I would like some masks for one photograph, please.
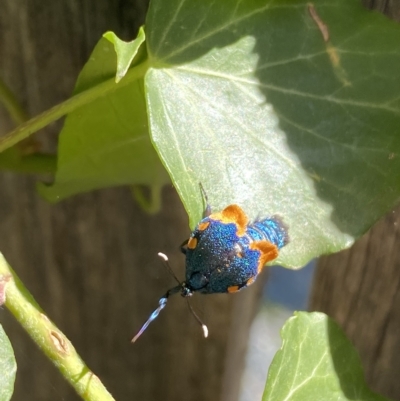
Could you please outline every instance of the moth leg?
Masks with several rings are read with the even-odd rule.
[[[207,217],[212,213],[211,208],[211,207],[209,204],[208,197],[206,193],[202,184],[200,183],[199,182],[200,189],[203,197],[203,201],[205,205],[205,208],[203,214],[203,218]]]
[[[180,251],[184,254],[186,255],[186,250],[187,252],[186,246],[188,243],[189,239],[185,240],[180,246]]]

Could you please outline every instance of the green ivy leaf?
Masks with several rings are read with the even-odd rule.
[[[191,228],[200,220],[203,206],[198,182],[203,184],[213,209],[218,210],[232,203],[240,204],[251,219],[276,214],[281,215],[289,227],[291,242],[282,251],[277,262],[290,267],[300,267],[312,258],[348,247],[388,210],[395,206],[400,196],[400,35],[400,26],[380,15],[364,9],[358,0],[314,1],[314,8],[305,0],[264,1],[152,0],[146,22],[146,49],[141,46],[143,35],[139,36],[136,43],[124,45],[110,33],[106,35],[114,44],[118,59],[106,38],[100,41],[77,81],[76,93],[103,83],[114,75],[117,63],[120,76],[124,75],[129,65],[145,67],[144,79],[124,85],[70,114],[60,137],[58,169],[54,186],[40,189],[48,199],[59,200],[76,193],[109,186],[143,184],[159,188],[168,178],[149,140],[149,135],[189,214]]]
[[[59,138],[58,156],[58,166],[54,184],[50,186],[39,184],[39,192],[49,201],[58,201],[74,194],[100,188],[112,186],[141,184],[157,188],[170,181],[150,141],[148,130],[147,115],[144,96],[143,78],[127,85],[114,84],[116,89],[104,95],[100,94],[91,102],[68,115]],[[78,94],[87,89],[95,87],[115,76],[116,66],[118,71],[116,78],[117,82],[124,76],[130,64],[135,62],[135,57],[143,57],[138,50],[144,39],[144,32],[140,30],[138,38],[125,46],[110,33],[100,40],[79,76],[74,93]],[[118,64],[116,55],[115,50],[118,55]]]
[[[365,401],[384,401],[388,399],[374,393],[366,385],[360,360],[355,350],[338,325],[331,319],[322,313],[312,313],[298,312],[286,322],[281,333],[283,343],[282,347],[275,356],[271,364],[263,397],[263,401],[308,401],[313,400],[336,401],[354,400]]]
[[[316,16],[312,17],[309,2],[300,0],[266,1],[210,1],[152,0],[146,23],[147,44],[152,68],[147,73],[145,81],[151,135],[162,160],[168,170],[190,216],[192,228],[200,218],[203,207],[198,182],[202,183],[209,195],[211,206],[217,210],[231,203],[239,203],[252,218],[277,214],[281,215],[290,228],[291,243],[282,250],[278,262],[287,266],[301,266],[313,257],[348,247],[379,218],[396,204],[400,193],[400,26],[380,15],[364,9],[358,0],[314,1]]]
[[[6,334],[3,329],[2,325],[0,323],[0,401],[6,401],[10,400],[14,390],[14,385],[16,373],[17,368],[13,350],[10,342]]]
[[[117,65],[116,82],[118,83],[126,74],[129,68],[141,45],[145,40],[145,33],[143,27],[140,27],[138,35],[136,39],[130,42],[125,42],[121,40],[112,32],[107,32],[102,36],[115,46],[114,47],[117,56]]]

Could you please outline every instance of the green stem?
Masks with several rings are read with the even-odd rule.
[[[61,117],[85,105],[122,87],[131,83],[144,76],[149,66],[147,61],[130,69],[125,77],[117,85],[114,78],[109,79],[93,87],[70,98],[62,103],[57,105],[37,116],[27,121],[12,131],[0,138],[0,152],[11,147],[22,140],[28,137],[42,128],[55,121]]]
[[[28,116],[27,114],[12,92],[5,84],[1,79],[0,81],[0,102],[4,104],[14,122],[17,124],[21,124],[27,120]]]
[[[21,281],[13,270],[8,264],[0,252],[0,281],[6,282],[5,291],[5,305],[27,332],[38,346],[54,364],[79,395],[86,401],[116,401],[106,389],[97,376],[94,375],[80,357],[71,343],[65,336],[48,318]]]
[[[55,155],[40,153],[36,153],[21,157],[19,150],[13,147],[0,154],[0,171],[10,171],[19,173],[36,174],[53,174],[56,172],[57,162],[57,158]]]
[[[148,197],[146,197],[143,191],[143,187],[138,185],[132,185],[131,188],[132,194],[135,199],[143,210],[149,214],[155,214],[159,212],[161,208],[161,195],[162,185],[153,185],[149,187],[150,192]]]

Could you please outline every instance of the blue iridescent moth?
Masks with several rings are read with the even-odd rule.
[[[279,250],[289,242],[287,227],[278,216],[274,216],[250,222],[246,214],[241,207],[235,204],[229,205],[219,213],[212,213],[205,192],[201,186],[206,206],[202,220],[198,223],[188,239],[181,246],[181,251],[186,255],[186,274],[185,281],[179,282],[168,263],[168,258],[163,254],[159,254],[164,260],[168,268],[179,284],[171,289],[159,300],[159,306],[152,314],[131,342],[135,342],[166,305],[168,297],[178,292],[187,299],[196,291],[204,294],[219,293],[230,293],[238,291],[253,283],[267,262],[271,261],[277,258]],[[202,325],[205,338],[208,333],[207,327],[201,321],[188,303],[189,307],[197,321]]]

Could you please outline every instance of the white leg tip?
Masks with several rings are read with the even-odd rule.
[[[159,252],[158,255],[160,257],[163,259],[165,260],[163,261],[168,261],[168,257],[163,253]]]
[[[204,337],[207,338],[208,336],[208,330],[207,326],[203,324],[202,326]]]

